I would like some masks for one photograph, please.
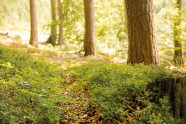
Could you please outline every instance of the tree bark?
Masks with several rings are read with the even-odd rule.
[[[57,33],[57,26],[54,22],[56,21],[56,0],[51,0],[51,21],[52,19],[51,28],[51,32],[50,36],[47,41],[46,43],[52,43],[50,44],[55,45],[56,43],[56,39],[57,35],[56,37]]]
[[[180,28],[179,28],[181,24],[181,13],[179,12],[179,15],[180,16],[175,18],[174,27],[174,56],[173,61],[174,59],[175,64],[180,66],[183,65],[182,49],[182,45],[180,37],[181,33],[181,32]],[[176,8],[179,8],[179,10],[180,12],[181,11],[182,7],[182,5],[183,1],[181,0],[177,0],[177,3]],[[180,19],[176,19],[179,18],[180,18]]]
[[[84,4],[85,20],[85,35],[84,44],[85,56],[91,55],[96,56],[96,50],[95,35],[94,19],[94,0],[84,0]]]
[[[58,0],[58,11],[60,23],[59,26],[59,38],[58,45],[60,45],[64,44],[63,37],[63,25],[62,12],[62,0]]]
[[[30,0],[30,11],[31,25],[31,31],[29,44],[33,46],[38,46],[38,41],[37,26],[37,22],[36,9],[36,5],[35,0]]]
[[[128,58],[127,63],[135,64],[136,63],[143,63],[143,61],[145,65],[154,64],[158,64],[160,63],[159,54],[158,44],[156,32],[155,27],[154,15],[154,11],[153,0],[125,0],[126,9],[127,15],[127,19],[128,37],[129,43],[128,54]]]

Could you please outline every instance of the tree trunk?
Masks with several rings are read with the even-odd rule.
[[[182,50],[182,45],[180,37],[181,33],[180,27],[181,23],[181,14],[179,11],[179,17],[176,17],[174,21],[175,21],[174,24],[174,56],[173,61],[174,59],[175,64],[180,66],[183,65]],[[178,7],[176,4],[176,8],[180,8],[179,9],[180,12],[182,8],[182,5],[183,1],[181,0],[177,0]]]
[[[54,22],[56,21],[56,0],[51,0],[51,17],[52,21],[51,26],[51,32],[50,36],[47,41],[46,43],[52,43],[50,44],[55,45],[56,43],[56,39],[57,35],[56,37],[57,33],[57,26]]]
[[[38,46],[38,39],[37,28],[37,24],[36,9],[36,5],[35,0],[30,0],[30,11],[31,25],[31,31],[29,44],[33,46]]]
[[[59,28],[59,38],[58,45],[60,45],[64,44],[63,37],[63,25],[62,12],[62,0],[58,0],[58,11],[60,23]]]
[[[124,1],[124,10],[125,22],[126,34],[128,32],[127,27],[127,12],[125,2],[125,0]]]
[[[84,44],[85,56],[91,55],[96,56],[96,50],[95,35],[94,20],[94,0],[84,0],[84,4],[85,20],[85,35]]]
[[[127,18],[128,38],[129,43],[128,54],[128,58],[127,63],[135,64],[136,63],[143,63],[143,61],[145,65],[154,64],[158,64],[160,63],[159,54],[158,44],[156,32],[155,27],[154,15],[154,11],[153,0],[125,0],[126,9],[127,13]]]

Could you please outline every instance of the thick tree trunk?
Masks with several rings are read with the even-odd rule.
[[[96,50],[95,35],[94,20],[94,0],[84,0],[84,4],[85,20],[85,35],[84,44],[85,56],[90,55],[96,56]]]
[[[154,64],[158,64],[160,63],[159,54],[158,44],[156,32],[155,27],[154,15],[154,11],[153,0],[125,0],[126,10],[127,14],[127,18],[128,38],[129,42],[128,55],[128,59],[127,63],[132,63],[130,64],[139,63],[143,63],[143,61],[145,65]]]
[[[56,44],[57,30],[57,25],[52,22],[56,21],[56,0],[51,0],[51,17],[52,21],[51,28],[51,32],[50,36],[47,41],[46,43],[52,43],[50,44],[54,45]]]
[[[58,0],[58,11],[60,23],[59,28],[59,38],[58,45],[60,45],[64,44],[63,37],[63,25],[62,12],[62,0]]]
[[[33,46],[38,46],[38,39],[37,28],[37,24],[36,9],[36,5],[35,0],[30,0],[30,11],[31,25],[31,32],[29,44]]]
[[[181,23],[181,14],[179,12],[179,17],[177,18],[180,18],[180,19],[175,19],[174,26],[174,49],[175,47],[174,52],[174,56],[173,61],[174,59],[175,64],[180,66],[183,65],[182,50],[182,45],[180,37],[181,33],[181,32],[180,28],[177,27],[180,27]],[[181,12],[182,6],[183,1],[181,0],[177,0],[177,2],[178,6],[176,6]]]

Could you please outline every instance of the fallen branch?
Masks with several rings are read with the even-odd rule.
[[[8,34],[8,32],[1,32],[0,30],[0,35],[2,35],[7,36]]]

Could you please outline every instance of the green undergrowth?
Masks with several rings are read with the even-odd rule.
[[[64,72],[61,68],[61,64],[57,63],[49,63],[44,59],[39,58],[17,50],[13,47],[12,49],[0,46],[0,124],[9,123],[13,124],[20,123],[34,123],[38,124],[43,123],[58,123],[65,115],[68,110],[63,106],[69,103],[75,103],[75,99],[73,98],[76,94],[71,93],[64,95],[64,91],[63,83],[67,89],[71,89],[75,91],[84,90],[85,87],[91,91],[90,93],[91,97],[88,101],[87,106],[88,111],[97,111],[103,120],[113,123],[135,123],[139,122],[152,124],[157,123],[168,123],[176,123],[181,124],[182,120],[175,120],[172,115],[170,106],[167,97],[161,98],[156,105],[154,97],[156,95],[153,91],[157,91],[157,89],[150,86],[157,81],[160,81],[172,73],[171,70],[167,69],[164,65],[158,66],[153,65],[149,66],[144,66],[143,64],[129,65],[120,65],[113,63],[108,60],[92,60],[78,66],[74,67],[73,63],[69,63],[69,68]],[[65,81],[68,84],[64,84]]]
[[[59,69],[59,65],[54,63],[51,64],[46,62],[45,60],[41,60],[40,58],[34,57],[22,52],[4,47],[1,46],[0,49],[0,123],[12,123],[10,124],[19,123],[55,123],[59,122],[59,119],[62,118],[67,110],[60,105],[64,104],[68,104],[72,98],[68,95],[64,96],[61,86],[59,85],[64,82],[63,71],[62,69]]]
[[[53,46],[49,44],[46,46],[45,47],[45,48],[30,47],[26,44],[20,44],[21,40],[20,42],[15,42],[11,43],[9,47],[13,49],[19,48],[19,51],[23,51],[31,54],[39,54],[45,56],[60,56],[60,54],[58,53],[65,52],[65,51],[58,46],[54,47]],[[6,41],[7,40],[3,41],[6,42]],[[3,44],[1,43],[0,43],[1,45]],[[18,37],[17,35],[16,37]],[[14,37],[13,39],[15,39]]]
[[[182,120],[175,120],[172,115],[167,96],[159,100],[159,104],[155,104],[155,100],[154,99],[155,93],[149,89],[157,90],[156,88],[152,88],[152,83],[163,80],[167,76],[171,74],[171,70],[167,69],[164,65],[158,66],[154,65],[148,66],[144,66],[143,64],[129,65],[119,65],[108,61],[106,63],[102,60],[93,60],[86,64],[85,65],[71,68],[70,73],[78,79],[73,83],[72,88],[76,90],[80,90],[85,87],[89,87],[92,96],[88,104],[88,109],[93,110],[98,109],[101,117],[109,122],[114,123],[118,122],[127,123],[127,122],[134,123],[140,122],[152,124],[159,123],[157,124],[170,123],[182,123]]]

